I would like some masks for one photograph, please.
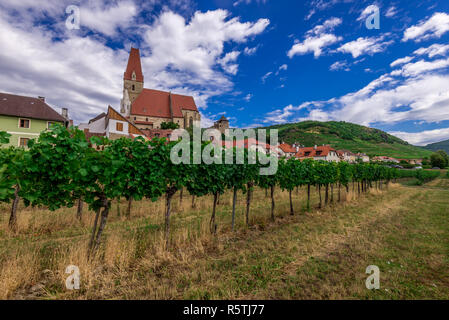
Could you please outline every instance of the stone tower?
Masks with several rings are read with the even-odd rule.
[[[142,71],[140,55],[139,49],[131,48],[128,62],[126,70],[124,74],[124,92],[127,91],[128,93],[129,100],[132,104],[140,94],[143,90],[144,82],[144,77]],[[122,98],[125,99],[125,96]]]
[[[218,130],[223,134],[225,134],[225,131],[229,129],[230,128],[230,124],[228,119],[223,116],[216,122],[215,121],[213,128]]]

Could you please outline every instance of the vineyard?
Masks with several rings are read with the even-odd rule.
[[[99,151],[91,148],[82,131],[55,126],[52,131],[42,133],[38,140],[30,142],[28,150],[14,148],[0,149],[0,199],[10,212],[6,234],[13,238],[21,239],[38,230],[37,234],[45,238],[48,234],[64,232],[62,227],[41,227],[55,223],[67,224],[75,228],[71,236],[80,241],[75,256],[85,264],[98,267],[107,260],[120,261],[118,256],[127,242],[119,240],[121,232],[117,224],[122,220],[126,229],[133,237],[130,261],[134,261],[150,253],[166,257],[186,246],[202,247],[200,233],[204,236],[206,228],[212,245],[219,234],[247,232],[256,226],[260,228],[267,223],[260,214],[263,207],[269,209],[269,221],[296,219],[299,213],[324,210],[350,199],[363,203],[391,189],[391,182],[399,178],[415,177],[425,182],[437,178],[436,173],[424,171],[400,171],[375,164],[355,164],[289,160],[281,159],[276,175],[259,175],[261,164],[250,164],[251,154],[244,150],[245,164],[173,164],[169,155],[176,143],[156,138],[149,142],[138,138],[133,140],[124,138],[112,141],[93,137],[91,143],[105,146]],[[68,255],[66,251],[48,244],[50,248],[40,247],[40,265],[55,268],[51,261],[56,260],[55,255]],[[201,208],[201,217],[195,214],[190,221],[178,213],[191,211],[197,208]],[[140,225],[137,229],[130,227],[132,219],[138,219]],[[161,244],[151,250],[145,249],[149,242]],[[19,221],[21,212],[25,212],[27,223]],[[58,212],[44,216],[39,211],[48,210]],[[3,297],[10,297],[12,289],[1,292]],[[5,142],[8,137],[6,133],[0,133],[1,142]],[[13,286],[15,290],[24,285],[20,280]],[[6,256],[13,246],[2,248]],[[162,220],[153,213],[163,211]],[[87,214],[84,204],[88,206],[91,215]],[[204,144],[201,151],[207,150],[208,144]],[[392,196],[398,192],[393,187]],[[123,272],[119,264],[118,272]]]

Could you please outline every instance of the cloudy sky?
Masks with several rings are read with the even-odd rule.
[[[83,122],[106,110],[108,104],[118,109],[122,92],[122,81],[129,50],[133,46],[141,49],[145,87],[193,95],[202,114],[204,127],[225,114],[233,126],[251,127],[302,121],[309,119],[325,121],[332,120],[353,122],[385,130],[416,145],[423,145],[449,138],[449,0],[403,0],[399,1],[327,0],[296,1],[286,0],[168,0],[79,1],[73,0],[0,0],[0,91],[33,96],[44,96],[54,108],[68,107],[75,124]],[[80,29],[67,29],[66,21],[70,15],[69,5],[79,7]],[[373,12],[374,6],[380,8],[380,29],[367,29],[366,21]]]

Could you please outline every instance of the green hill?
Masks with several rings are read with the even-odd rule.
[[[445,140],[437,143],[430,144],[424,147],[426,149],[433,151],[443,150],[447,153],[449,154],[449,140]]]
[[[404,141],[381,130],[345,122],[337,122],[333,121],[329,122],[305,121],[305,122],[277,125],[264,128],[267,129],[279,129],[279,140],[291,144],[295,142],[306,146],[310,146],[328,144],[337,149],[346,149],[356,153],[359,152],[365,153],[372,157],[378,155],[409,159],[428,157],[433,153],[431,151],[411,145]]]

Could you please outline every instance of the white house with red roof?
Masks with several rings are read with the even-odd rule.
[[[315,145],[314,147],[309,147],[299,148],[299,150],[296,154],[295,157],[299,159],[304,159],[311,158],[318,161],[319,160],[331,162],[340,162],[340,158],[337,153],[337,151],[328,145],[318,146]]]
[[[86,136],[90,141],[91,136],[106,137],[112,140],[118,139],[124,137],[135,138],[139,136],[143,137],[146,139],[148,138],[146,133],[131,122],[110,106],[109,105],[107,113],[103,113],[92,119],[87,123],[82,123],[77,127],[84,132]]]
[[[141,65],[140,53],[139,49],[131,48],[130,54],[126,70],[124,74],[124,78],[123,97],[121,101],[120,113],[142,130],[161,129],[161,123],[172,122],[178,124],[180,128],[184,128],[193,127],[194,122],[201,121],[201,116],[196,105],[193,97],[169,92],[144,88],[144,78]]]
[[[288,144],[283,142],[278,147],[278,148],[280,151],[280,156],[283,157],[290,158],[294,156],[297,152],[297,148],[292,146]]]

